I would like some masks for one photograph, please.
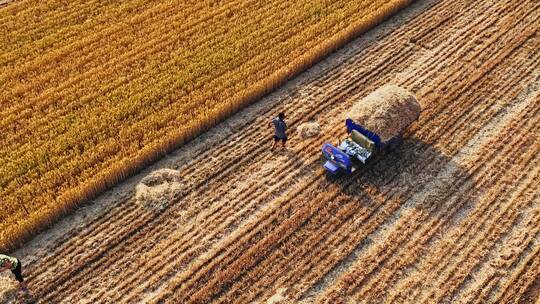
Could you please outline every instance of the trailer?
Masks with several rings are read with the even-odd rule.
[[[326,160],[324,167],[328,172],[334,175],[342,173],[350,174],[377,157],[397,148],[403,141],[403,131],[418,118],[422,109],[414,95],[402,88],[394,85],[386,85],[376,90],[354,105],[346,115],[345,124],[347,131],[347,136],[339,145],[335,146],[329,143],[325,143],[322,148],[322,154]]]

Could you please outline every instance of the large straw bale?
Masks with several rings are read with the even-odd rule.
[[[347,114],[347,117],[371,131],[379,135],[382,141],[388,140],[399,133],[418,118],[421,111],[421,107],[413,94],[402,88],[396,85],[388,84],[376,90],[358,102],[354,104]]]

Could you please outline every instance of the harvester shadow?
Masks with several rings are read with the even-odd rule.
[[[361,167],[351,175],[347,176],[343,175],[336,178],[328,177],[332,184],[340,188],[340,191],[368,207],[379,207],[387,201],[394,200],[401,200],[402,208],[422,208],[436,216],[438,210],[460,185],[460,181],[467,180],[468,172],[446,154],[433,145],[413,136],[405,139],[400,147],[379,157],[366,165]],[[471,206],[467,204],[464,210]],[[379,197],[375,201],[374,197]]]

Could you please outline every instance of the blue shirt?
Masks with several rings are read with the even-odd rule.
[[[286,134],[285,132],[287,128],[285,121],[278,118],[274,118],[272,121],[273,124],[275,129],[275,133],[274,133],[277,138],[284,139],[286,138]]]

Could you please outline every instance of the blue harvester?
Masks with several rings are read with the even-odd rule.
[[[394,85],[387,85],[375,91],[355,105],[345,121],[348,136],[336,147],[329,143],[325,143],[322,148],[322,153],[326,160],[324,167],[327,171],[333,174],[345,173],[349,174],[376,157],[396,148],[403,142],[402,135],[405,128],[418,119],[421,109],[414,95],[401,88]]]

